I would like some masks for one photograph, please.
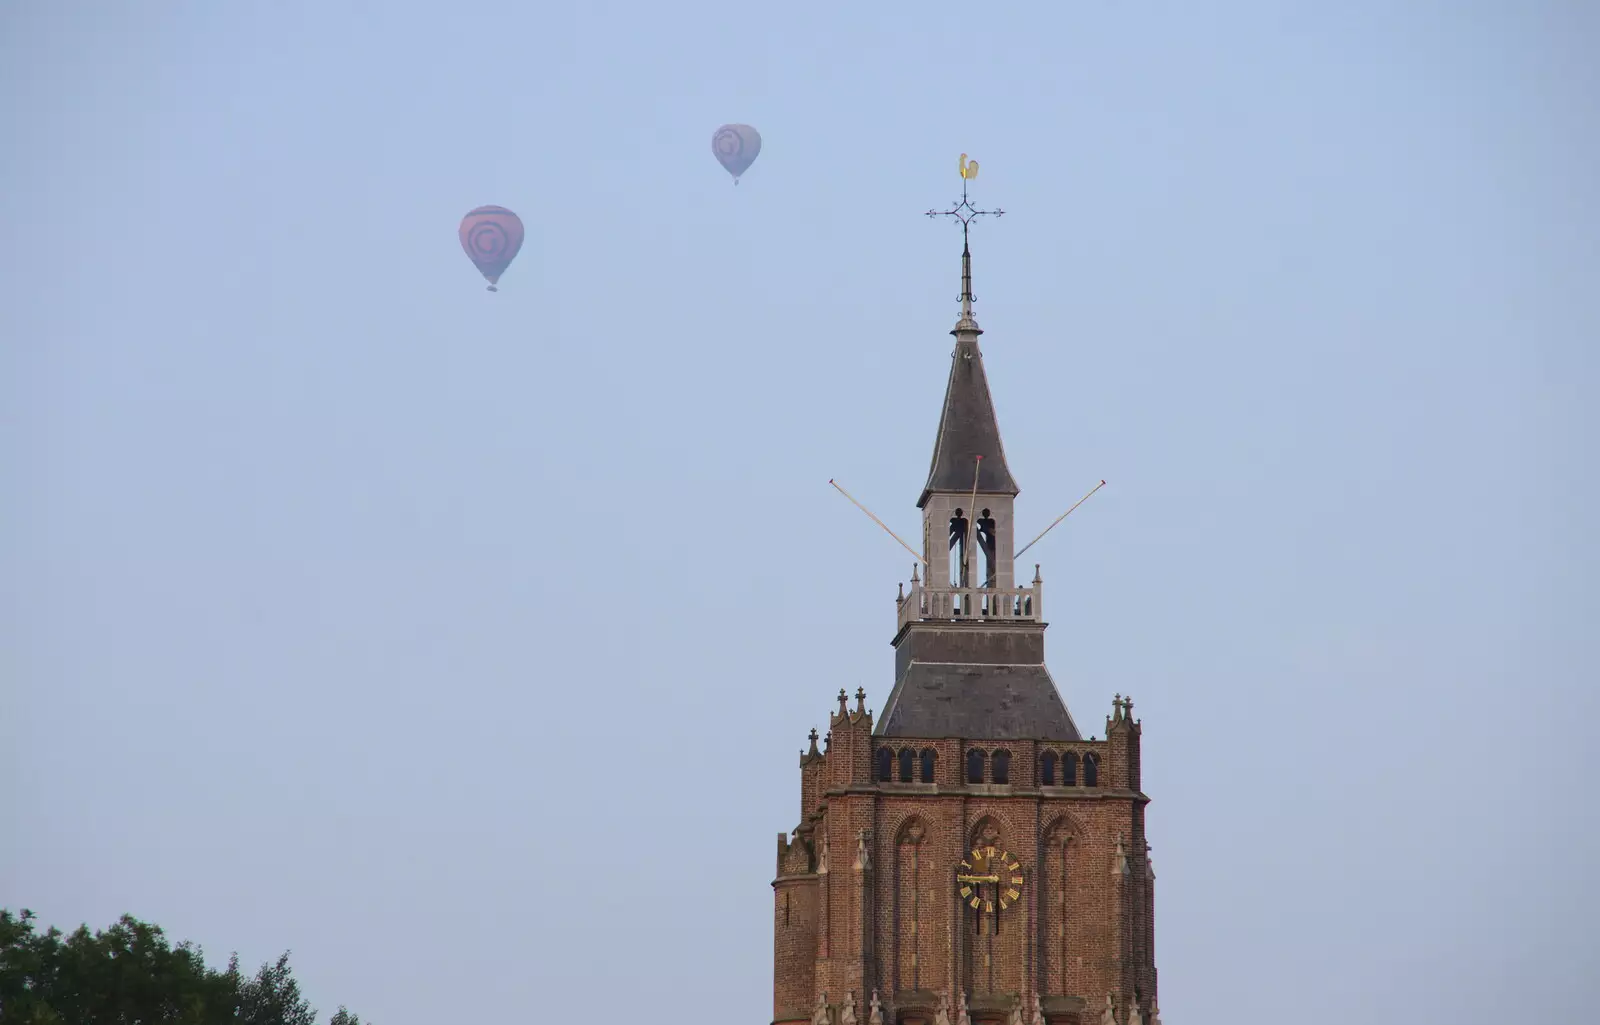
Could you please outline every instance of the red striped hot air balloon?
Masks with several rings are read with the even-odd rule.
[[[488,291],[497,291],[497,282],[517,255],[524,240],[524,227],[517,215],[504,207],[490,205],[479,207],[469,212],[461,221],[459,235],[462,246],[469,258],[489,283]]]

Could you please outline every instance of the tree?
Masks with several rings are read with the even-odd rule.
[[[255,978],[238,985],[239,1000],[236,1021],[243,1025],[316,1025],[316,1013],[301,996],[298,985],[288,966],[289,953],[285,951],[274,964],[262,966]],[[237,955],[230,960],[229,974],[238,978]]]
[[[236,953],[222,972],[207,967],[201,948],[186,942],[171,947],[160,928],[125,915],[108,929],[91,934],[85,925],[66,936],[56,927],[39,934],[32,911],[0,909],[0,1025],[316,1025],[316,1013],[304,998],[290,968],[288,951],[247,979],[240,970]],[[360,1019],[341,1006],[329,1025],[360,1025]]]

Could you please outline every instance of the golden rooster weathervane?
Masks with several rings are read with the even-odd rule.
[[[970,316],[971,305],[976,300],[971,291],[970,268],[970,250],[968,244],[968,234],[971,221],[977,217],[989,215],[997,217],[1003,216],[1004,210],[977,210],[968,199],[967,184],[977,177],[979,169],[978,161],[968,159],[967,153],[961,153],[958,164],[959,172],[963,182],[962,198],[946,211],[929,210],[925,213],[927,217],[950,216],[959,221],[963,231],[963,277],[962,292],[959,298],[963,308],[963,316]]]
[[[979,166],[977,160],[969,160],[967,153],[962,153],[959,158],[958,169],[963,182],[963,190],[961,198],[947,211],[928,210],[926,215],[931,218],[939,216],[949,216],[959,220],[963,230],[963,241],[965,250],[969,224],[976,217],[990,215],[997,217],[1003,216],[1004,210],[978,210],[970,203],[967,193],[967,184],[978,176]]]

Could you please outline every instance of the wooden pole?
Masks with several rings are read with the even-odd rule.
[[[926,570],[928,564],[926,559],[920,555],[889,528],[885,524],[832,479],[828,483],[848,499],[915,557]]]
[[[1016,552],[1013,558],[1020,558],[1025,551],[1030,548],[1080,505],[1107,483],[1103,479],[1098,485],[1054,521],[1036,537],[1021,549]]]
[[[976,539],[976,525],[977,517],[976,502],[982,455],[976,457],[973,489],[968,511],[968,523],[963,544],[962,586],[970,588],[973,577],[971,562]]]

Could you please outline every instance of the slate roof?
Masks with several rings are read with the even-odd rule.
[[[975,323],[965,320],[954,333],[957,339],[930,467],[930,474],[917,507],[923,507],[933,492],[969,492],[973,489],[975,456],[983,456],[978,483],[979,492],[1015,495],[1020,491],[1007,467],[994,408],[977,340],[978,330]]]
[[[1044,664],[1016,665],[911,662],[889,697],[877,731],[879,736],[931,738],[957,737],[986,740],[1036,739],[1074,741],[1082,739]]]

